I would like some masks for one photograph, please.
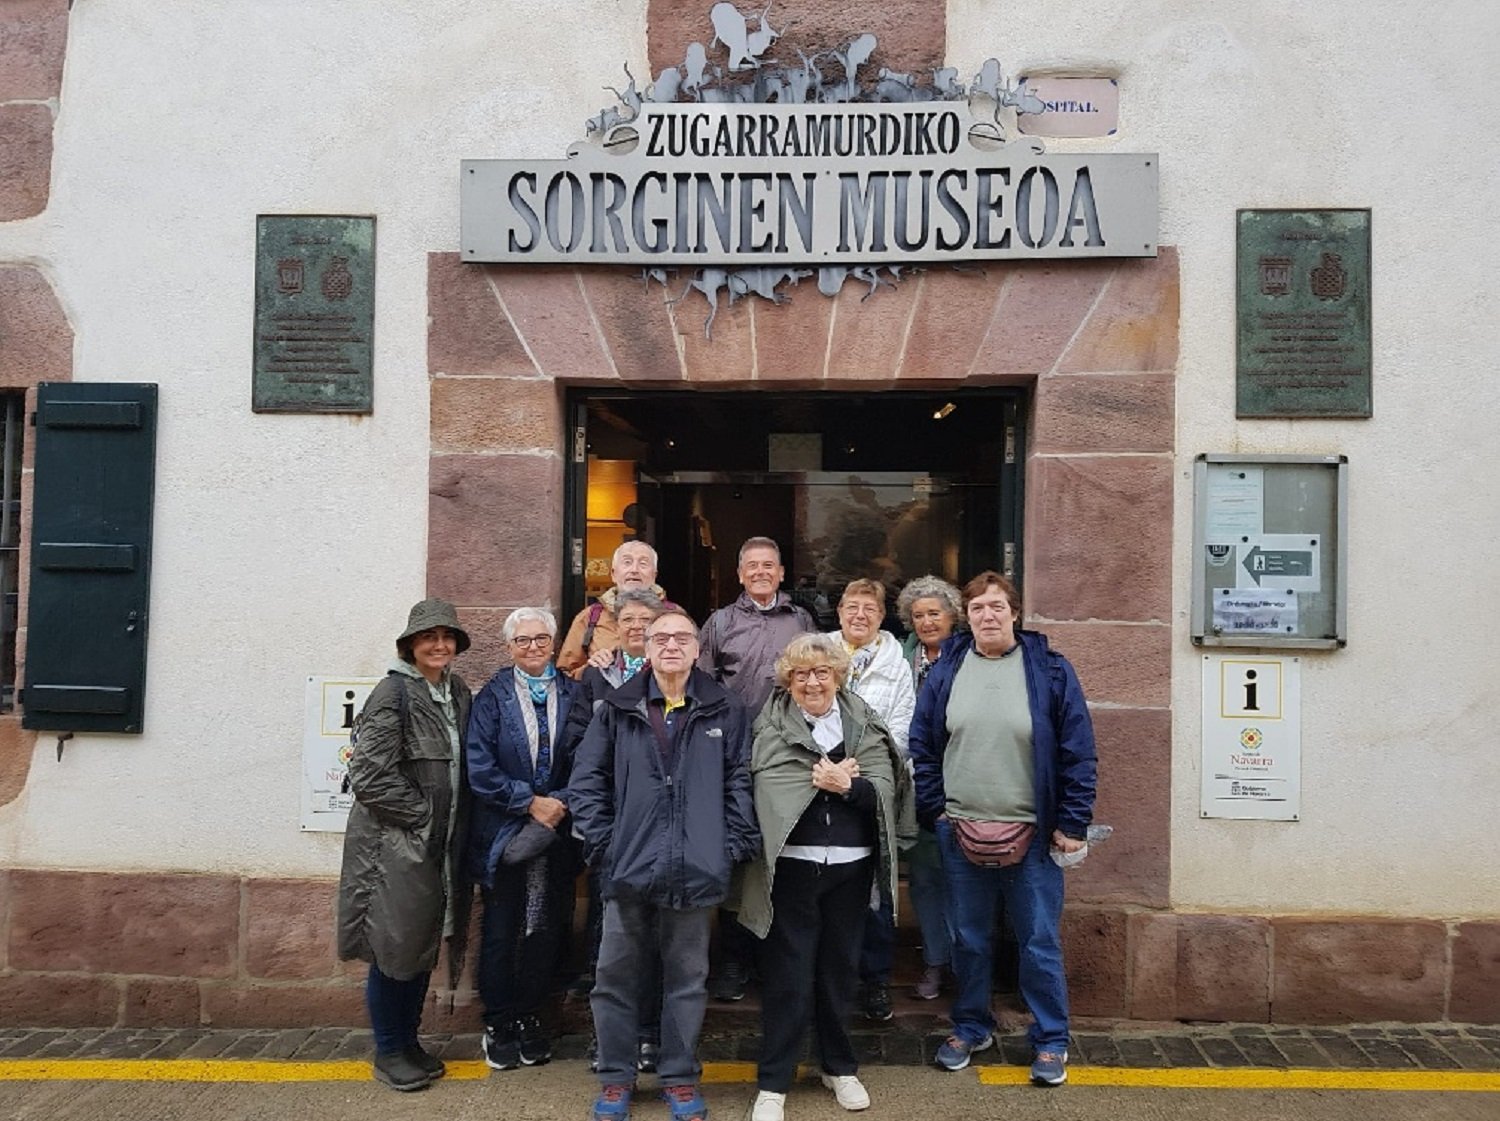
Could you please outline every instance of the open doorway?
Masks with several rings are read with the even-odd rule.
[[[569,523],[563,618],[609,586],[609,558],[625,539],[645,539],[659,551],[661,584],[698,621],[740,593],[735,571],[739,544],[751,535],[771,536],[782,546],[787,590],[829,630],[837,627],[832,610],[845,583],[857,577],[874,577],[889,589],[887,628],[902,633],[894,611],[895,596],[908,580],[930,572],[956,583],[984,567],[1001,569],[1019,580],[1025,397],[1020,389],[842,393],[573,391],[569,399],[572,445],[567,501]]]

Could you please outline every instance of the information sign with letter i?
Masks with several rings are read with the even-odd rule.
[[[1209,655],[1203,658],[1202,752],[1200,818],[1214,818],[1294,821],[1300,818],[1300,657]]]

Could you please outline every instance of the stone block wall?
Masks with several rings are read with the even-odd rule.
[[[227,876],[0,870],[0,1026],[263,1027],[355,1026],[365,1023],[361,964],[335,961],[333,922],[335,883],[324,879],[264,879]],[[1080,1017],[1333,1024],[1365,1021],[1498,1022],[1500,1013],[1500,923],[1170,914],[1132,906],[1072,904],[1065,917],[1064,932],[1073,1010]],[[474,1031],[480,1024],[470,967],[456,1003],[434,993],[424,1024],[429,1031]]]
[[[57,112],[67,34],[68,0],[9,0],[0,7],[0,222],[34,217],[46,208],[50,194],[54,120]]]

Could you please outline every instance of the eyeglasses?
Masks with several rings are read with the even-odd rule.
[[[790,676],[793,681],[802,684],[810,680],[825,683],[832,679],[833,675],[832,668],[825,666],[804,669],[797,669],[792,671]]]
[[[675,645],[683,649],[696,642],[697,638],[695,633],[688,631],[681,632],[667,632],[648,635],[649,642],[658,649],[664,649],[670,645]]]
[[[551,644],[553,640],[551,635],[542,634],[534,636],[514,636],[511,641],[515,646],[522,648],[534,647],[543,648]]]

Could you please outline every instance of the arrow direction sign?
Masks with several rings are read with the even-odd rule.
[[[1307,577],[1313,574],[1313,554],[1311,550],[1265,550],[1257,545],[1246,554],[1243,563],[1246,571],[1258,586],[1264,578]]]

